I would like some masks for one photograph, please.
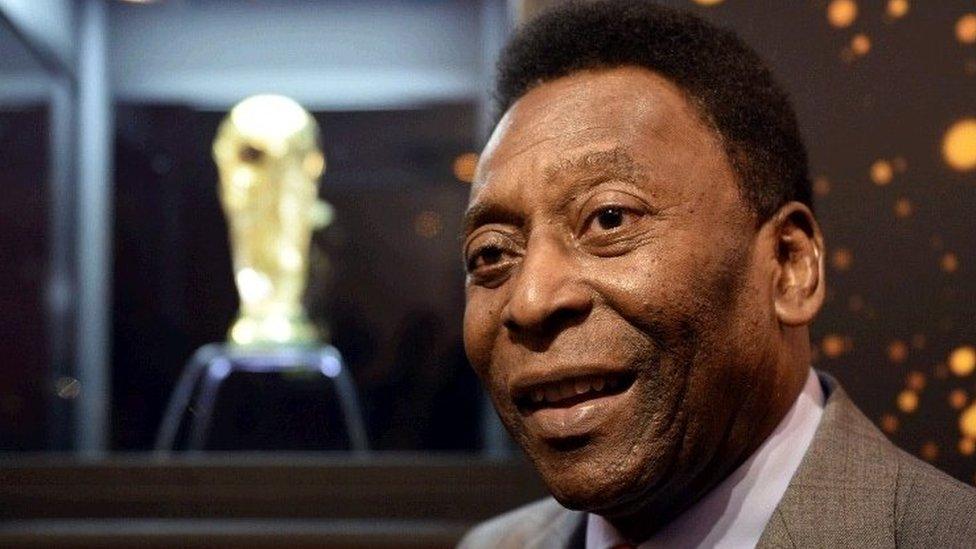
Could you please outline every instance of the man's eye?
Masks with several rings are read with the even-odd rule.
[[[606,230],[610,230],[621,226],[624,220],[624,211],[618,208],[606,208],[598,213],[596,218],[597,222],[601,229]]]
[[[474,259],[484,265],[492,265],[498,263],[502,257],[502,251],[500,248],[493,246],[488,246],[479,250]]]
[[[520,257],[522,248],[517,239],[512,236],[511,231],[488,229],[478,232],[470,238],[465,248],[463,259],[465,268],[471,283],[487,287],[493,287],[503,282]]]
[[[608,206],[598,210],[591,216],[586,229],[606,232],[615,230],[627,224],[635,214],[627,209],[616,206]]]
[[[468,261],[468,271],[472,272],[480,268],[489,267],[499,264],[504,258],[505,251],[500,247],[495,245],[486,245],[474,251],[471,255]]]

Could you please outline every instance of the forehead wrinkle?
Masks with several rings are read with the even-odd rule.
[[[552,183],[565,173],[600,174],[606,174],[630,180],[637,180],[643,172],[639,165],[624,146],[617,145],[607,150],[592,151],[573,158],[564,158],[544,169],[544,178],[547,183]]]
[[[555,140],[565,140],[584,134],[591,137],[594,133],[605,132],[612,132],[620,130],[612,125],[603,125],[599,126],[591,125],[586,126],[586,127],[543,136],[530,142],[510,145],[510,147],[517,147],[510,151],[505,151],[500,160],[502,164],[507,163],[542,145]],[[537,127],[551,124],[550,120],[543,120],[536,123]],[[498,159],[493,163],[499,163]]]

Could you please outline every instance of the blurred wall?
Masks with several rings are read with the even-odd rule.
[[[52,57],[52,61],[65,66],[73,66],[75,59],[75,26],[73,0],[0,0],[0,9],[35,46],[42,51],[43,55]],[[5,69],[8,65],[6,59],[2,64]]]
[[[323,2],[274,0],[258,2],[217,1],[162,2],[150,5],[113,3],[110,16],[110,66],[116,98],[126,102],[181,102],[226,108],[245,96],[270,89],[291,96],[310,109],[355,109],[397,106],[434,101],[459,101],[482,96],[483,2],[429,1],[347,1]]]
[[[12,29],[5,26],[0,29],[0,98],[0,106],[13,107],[23,105],[35,105],[47,103],[50,80],[39,61]],[[9,7],[0,1],[0,9],[3,15],[13,20],[13,12],[8,12]]]

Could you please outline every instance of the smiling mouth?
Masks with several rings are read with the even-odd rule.
[[[550,408],[570,408],[582,403],[592,400],[624,393],[634,383],[634,374],[621,372],[573,377],[551,382],[537,384],[525,389],[515,396],[515,405],[524,413],[531,413],[538,410]]]

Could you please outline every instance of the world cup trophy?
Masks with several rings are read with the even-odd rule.
[[[155,444],[156,450],[164,454],[182,446],[189,450],[206,449],[217,397],[225,380],[235,373],[270,374],[311,373],[329,380],[334,390],[322,396],[333,395],[342,413],[335,432],[344,433],[347,449],[364,452],[368,447],[364,423],[354,384],[337,349],[327,344],[327,335],[311,323],[301,303],[308,275],[311,232],[330,223],[333,212],[328,204],[318,199],[318,181],[326,166],[319,144],[319,129],[313,117],[292,99],[275,95],[257,95],[239,102],[222,122],[212,147],[219,174],[219,193],[229,230],[234,276],[240,299],[239,313],[228,333],[229,345],[211,344],[203,346],[188,360],[167,407]],[[186,430],[180,428],[189,415],[191,423]],[[179,433],[187,431],[186,442],[181,444]],[[238,440],[242,448],[249,448],[247,441]]]
[[[312,231],[329,223],[332,213],[327,204],[317,199],[319,178],[325,169],[325,159],[319,147],[319,130],[314,118],[292,99],[276,95],[258,95],[246,99],[235,106],[221,124],[213,145],[213,154],[220,174],[220,197],[228,224],[235,280],[240,299],[239,313],[229,332],[230,342],[243,346],[314,344],[321,341],[324,335],[309,320],[301,302],[307,281],[309,249]]]

